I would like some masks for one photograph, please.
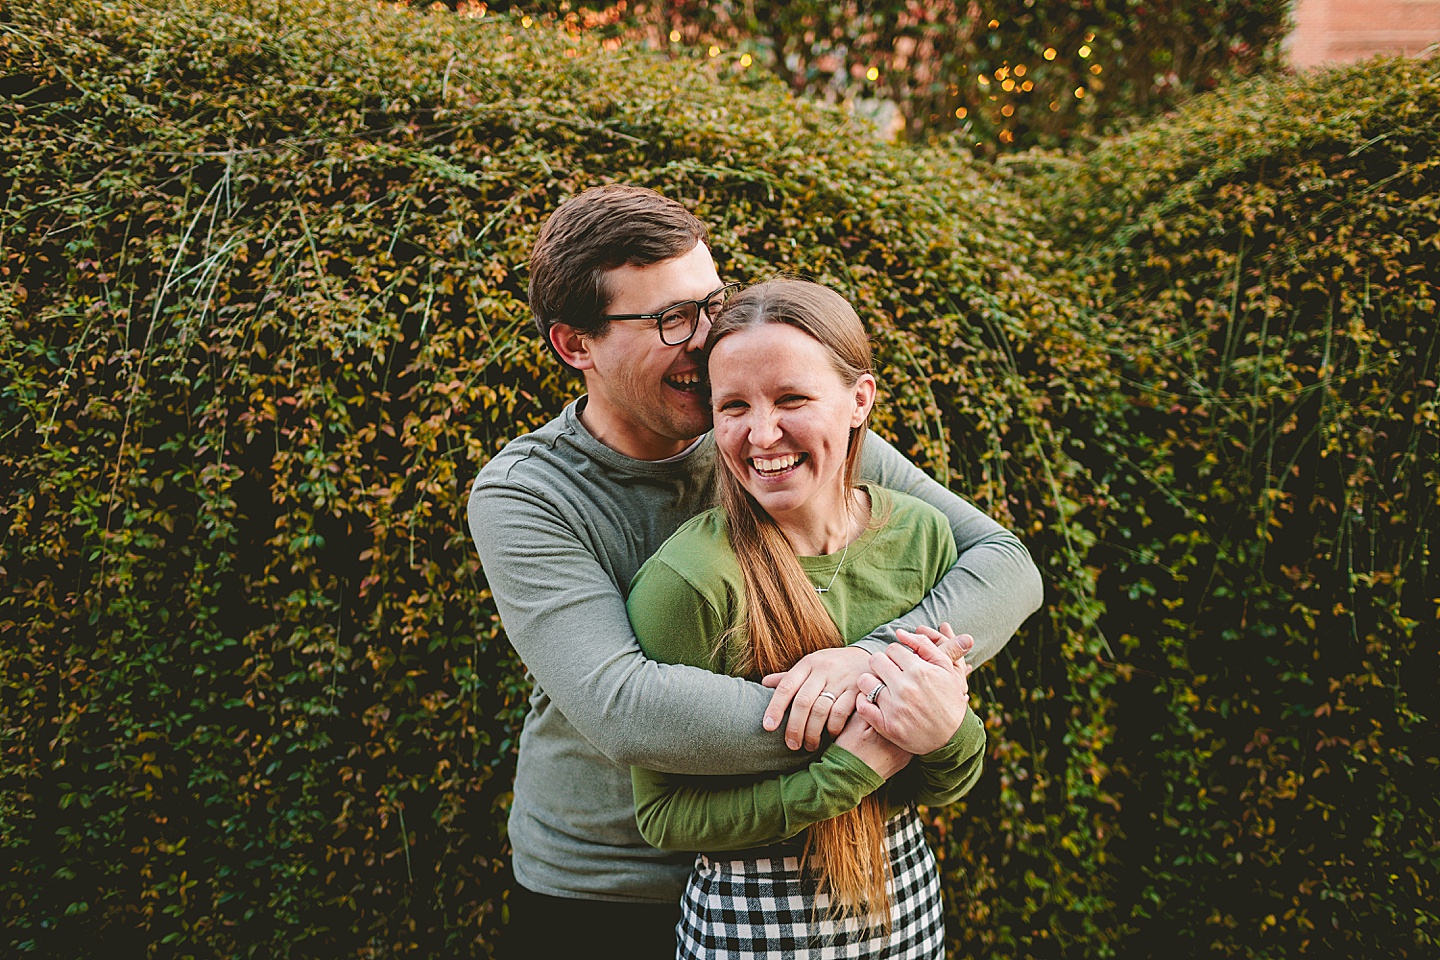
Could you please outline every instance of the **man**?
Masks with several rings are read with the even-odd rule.
[[[765,773],[796,767],[796,748],[815,749],[824,730],[836,734],[854,708],[853,684],[875,654],[886,655],[896,626],[955,622],[974,638],[973,663],[992,657],[1041,600],[1039,573],[1018,539],[919,471],[877,437],[867,438],[864,479],[920,496],[950,517],[961,557],[917,610],[852,647],[806,658],[776,689],[698,669],[649,661],[639,652],[623,603],[633,573],[682,522],[712,504],[714,452],[700,350],[727,291],[711,258],[705,227],[681,205],[646,189],[616,185],[589,190],[563,203],[546,222],[531,258],[530,304],[540,333],[560,361],[582,375],[587,392],[542,429],[514,441],[482,469],[471,491],[468,520],[506,631],[535,683],[523,729],[509,829],[516,880],[508,935],[514,955],[557,956],[610,943],[634,956],[673,956],[678,901],[692,858],[650,849],[636,827],[629,766],[686,774]],[[914,690],[886,691],[897,699],[944,695],[944,670],[917,671]],[[883,731],[899,744],[904,731]]]

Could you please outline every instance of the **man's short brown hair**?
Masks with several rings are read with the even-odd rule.
[[[602,319],[613,295],[603,285],[606,272],[623,265],[646,266],[687,254],[699,242],[709,240],[705,226],[681,204],[650,189],[631,185],[613,184],[589,189],[565,201],[548,217],[530,257],[529,303],[540,335],[554,351],[548,335],[553,324],[563,323],[590,335],[602,334],[608,323]]]

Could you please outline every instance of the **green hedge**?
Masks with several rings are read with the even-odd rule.
[[[1128,868],[1112,893],[1143,941],[1166,942],[1168,955],[1257,957],[1431,957],[1440,949],[1440,735],[1440,577],[1432,558],[1440,533],[1440,63],[1381,59],[1342,70],[1244,87],[1191,103],[1186,110],[1073,164],[1035,157],[1030,184],[1074,269],[1088,276],[1092,308],[1102,313],[1129,405],[1087,461],[1107,491],[1098,591],[1107,608],[1101,627],[1122,646],[1128,682],[1116,693],[1115,788],[1123,797],[1125,837],[1110,852]]]
[[[723,273],[747,281],[790,270],[839,286],[871,321],[890,388],[880,425],[917,459],[1023,533],[1049,578],[1049,606],[975,683],[996,745],[985,785],[956,809],[935,815],[959,957],[1106,955],[1125,937],[1109,850],[1123,819],[1111,783],[1115,667],[1096,627],[1093,509],[1099,502],[1071,425],[1099,433],[1118,387],[1096,322],[1074,307],[1076,282],[1040,236],[1044,223],[996,174],[950,155],[887,148],[836,112],[796,102],[772,84],[721,84],[683,65],[607,53],[585,40],[512,21],[336,2],[0,0],[0,438],[0,840],[8,856],[0,887],[6,953],[78,957],[103,945],[117,956],[483,956],[504,901],[504,817],[525,683],[498,622],[462,518],[468,480],[506,441],[544,421],[574,392],[528,334],[524,262],[540,221],[565,196],[609,179],[645,183],[684,200],[711,225]]]

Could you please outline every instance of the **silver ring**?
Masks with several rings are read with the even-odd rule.
[[[827,697],[834,701],[837,699],[836,695],[828,691],[823,691],[816,697]]]
[[[880,681],[870,693],[866,695],[866,698],[869,703],[874,704],[881,691],[886,688],[887,684],[883,681]]]

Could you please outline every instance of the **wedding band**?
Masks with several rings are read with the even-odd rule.
[[[836,695],[828,691],[823,691],[816,697],[827,697],[834,701],[837,699]]]
[[[875,687],[866,697],[869,703],[874,704],[879,694],[886,686],[885,682],[881,680]]]

